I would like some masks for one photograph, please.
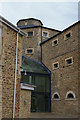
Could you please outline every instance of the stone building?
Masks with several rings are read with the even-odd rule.
[[[79,101],[80,97],[79,92],[79,69],[79,42],[80,44],[79,40],[80,32],[79,34],[80,28],[80,21],[74,24],[62,31],[59,31],[57,30],[44,27],[41,21],[36,19],[31,18],[29,19],[23,19],[18,21],[17,26],[21,29],[27,33],[27,35],[24,39],[23,44],[23,54],[34,59],[43,63],[51,72],[51,112],[55,115],[57,116],[58,115],[65,117],[78,117],[79,115]]]
[[[24,54],[31,58],[32,58],[38,61],[41,61],[42,57],[41,58],[42,54],[42,50],[40,49],[42,49],[40,45],[40,43],[46,39],[47,39],[52,36],[60,32],[60,31],[53,29],[45,27],[43,25],[41,21],[37,19],[31,18],[29,19],[22,19],[17,22],[17,26],[24,31],[25,31],[26,35],[26,36],[23,41],[23,53],[21,54],[25,55]]]
[[[37,19],[32,18],[19,20],[17,23],[18,28],[4,18],[0,16],[0,118],[25,118],[29,117],[31,111],[34,112],[50,112],[54,115],[52,116],[67,117],[79,117],[80,113],[79,114],[80,104],[80,97],[79,93],[80,87],[79,88],[80,72],[80,65],[79,61],[80,57],[79,55],[80,51],[79,48],[80,44],[79,40],[80,36],[80,21],[79,21],[62,31],[57,30],[45,27],[43,25],[41,21]]]
[[[80,25],[80,21],[76,23],[64,30],[58,34],[52,37],[41,43],[42,49],[42,61],[48,68],[52,73],[51,85],[52,91],[52,112],[56,114],[60,113],[61,115],[74,116],[79,115],[79,78],[80,80],[79,75],[79,40],[80,32],[79,34]],[[45,54],[46,52],[47,50],[47,54]]]
[[[35,89],[34,88],[33,86],[25,87],[20,85],[20,81],[21,75],[20,70],[22,58],[22,47],[23,37],[25,34],[24,32],[15,26],[7,20],[1,16],[0,17],[0,120],[3,118],[5,118],[5,120],[8,118],[24,118],[29,116],[30,112],[31,102],[30,103],[31,97],[31,90]],[[26,103],[26,99],[28,104],[27,105],[23,103]]]

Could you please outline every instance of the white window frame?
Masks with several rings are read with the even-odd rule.
[[[51,65],[53,66],[53,70],[60,68],[59,67],[59,62],[55,62]],[[55,69],[54,64],[58,64],[58,67],[56,68]]]
[[[72,35],[72,31],[70,31],[66,32],[66,34],[64,36],[64,40],[66,40],[70,39]],[[66,35],[69,34],[70,32],[70,37],[68,39]]]
[[[57,46],[58,44],[58,39],[56,39],[52,41],[52,46]],[[57,41],[57,44],[54,44],[54,41]]]
[[[49,32],[47,31],[42,31],[42,36],[45,37],[49,37]],[[47,36],[43,36],[43,33],[47,33]]]
[[[73,64],[73,57],[68,57],[70,58],[66,58],[65,61],[65,65],[68,66]],[[67,59],[68,60],[71,59],[72,61],[72,63],[70,64],[67,63]]]
[[[65,100],[76,100],[76,97],[74,92],[72,91],[68,91],[66,94]],[[67,98],[68,94],[71,94],[69,93],[73,94],[74,98]]]
[[[25,50],[25,54],[30,55],[32,55],[34,52],[34,48],[28,48],[26,49]],[[28,53],[27,50],[32,50],[32,53]]]

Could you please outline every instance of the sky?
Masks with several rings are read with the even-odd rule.
[[[2,1],[0,0],[1,1],[0,4],[0,15],[2,16],[15,25],[19,21],[17,20],[31,18],[36,18],[42,21],[43,25],[44,26],[55,29],[60,30],[62,30],[66,28],[74,23],[78,21],[79,12],[78,5],[79,5],[77,0],[73,1],[73,2],[69,0],[69,2],[67,2],[68,0],[64,2],[65,1],[59,1],[61,2],[57,1],[58,2],[50,1],[51,0],[42,2],[38,1],[40,2],[32,1],[26,1],[24,0],[20,2],[21,1],[16,0],[16,3],[15,0],[13,1],[6,0]]]

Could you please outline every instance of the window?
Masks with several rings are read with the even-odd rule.
[[[32,49],[28,49],[27,52],[28,53],[32,53],[33,50]]]
[[[66,65],[70,65],[73,64],[73,58],[71,57],[66,59],[65,58],[66,64]]]
[[[55,94],[54,97],[55,99],[59,99],[59,98],[58,94]]]
[[[44,37],[49,37],[49,33],[45,31],[42,33],[43,38]]]
[[[52,41],[52,46],[54,46],[58,45],[58,39]]]
[[[65,40],[69,39],[72,35],[71,31],[67,33],[64,37]]]
[[[65,35],[67,36],[66,37],[67,39],[70,38],[71,34],[69,33]]]
[[[66,97],[66,99],[75,99],[75,95],[72,91],[68,91],[70,92],[67,92]]]
[[[29,37],[33,36],[33,32],[28,32],[28,37]]]
[[[59,63],[57,62],[55,63],[53,63],[53,69],[55,69],[59,68]]]
[[[27,25],[27,22],[25,22],[25,25]]]
[[[67,97],[68,98],[74,98],[74,95],[71,93],[69,93]]]
[[[55,92],[52,97],[54,100],[60,100],[60,97],[58,92]]]
[[[28,54],[33,54],[34,53],[34,49],[33,48],[29,48],[25,50],[25,53]]]

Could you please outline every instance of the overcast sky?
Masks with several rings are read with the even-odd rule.
[[[13,23],[15,26],[16,24],[19,19],[36,18],[42,21],[42,22],[44,26],[60,30],[62,30],[66,28],[77,21],[78,21],[78,2],[3,2],[1,3],[0,1],[0,15],[4,17],[9,21]]]

